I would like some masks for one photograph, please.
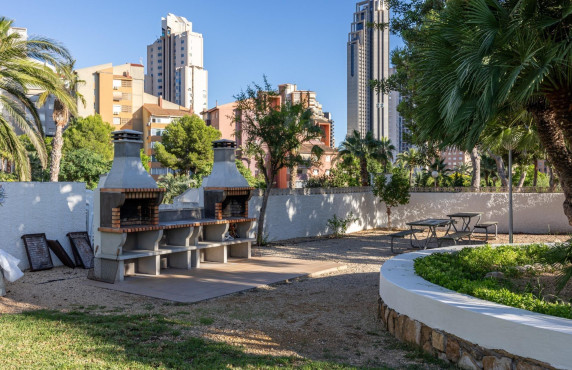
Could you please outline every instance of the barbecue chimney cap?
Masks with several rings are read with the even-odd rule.
[[[213,148],[236,148],[236,142],[231,140],[226,139],[222,139],[220,140],[214,141],[212,142],[213,146]]]
[[[118,142],[125,141],[138,142],[142,142],[142,134],[140,131],[130,130],[122,130],[118,131],[115,131],[111,133],[113,140],[113,141]]]

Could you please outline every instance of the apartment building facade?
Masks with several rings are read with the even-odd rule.
[[[185,18],[169,13],[166,18],[162,18],[161,36],[154,42],[147,46],[147,73],[145,77],[145,92],[158,97],[160,96],[165,100],[191,109],[195,112],[199,113],[208,108],[208,73],[203,64],[203,35],[192,31],[192,23]]]
[[[129,63],[116,66],[108,63],[76,70],[79,78],[86,82],[78,87],[78,91],[85,99],[85,105],[78,100],[78,115],[83,117],[95,114],[101,115],[103,121],[110,123],[117,130],[123,130],[127,129],[139,131],[143,131],[142,107],[144,98],[144,65]]]
[[[386,79],[389,75],[389,30],[369,26],[374,23],[380,24],[389,22],[389,12],[386,2],[381,0],[366,0],[357,3],[351,26],[347,44],[347,124],[348,136],[356,129],[362,137],[367,133],[371,131],[376,139],[383,137],[389,137],[389,94],[376,93],[370,86],[370,80]]]

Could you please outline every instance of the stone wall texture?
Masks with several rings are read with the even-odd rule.
[[[434,329],[405,315],[400,314],[386,305],[379,297],[378,316],[387,331],[400,341],[411,344],[420,348],[424,351],[446,362],[454,363],[462,369],[509,370],[531,370],[554,369],[551,365],[534,360],[513,355],[502,350],[487,349],[446,332]]]
[[[265,231],[271,240],[280,240],[298,237],[319,236],[333,233],[327,225],[327,220],[335,214],[340,218],[346,218],[351,212],[358,220],[350,225],[348,232],[353,232],[387,226],[386,205],[373,195],[370,188],[344,188],[342,189],[301,189],[291,190],[285,189],[273,190],[269,199],[265,223]],[[412,193],[409,204],[392,209],[392,227],[407,228],[406,222],[428,218],[444,218],[448,213],[474,211],[483,212],[482,221],[498,221],[499,232],[508,232],[508,193],[476,193],[465,192],[461,193]],[[563,212],[563,193],[518,193],[513,195],[514,203],[514,233],[571,233],[572,229]],[[262,199],[262,191],[254,194],[249,204],[249,217],[258,217]],[[252,230],[257,230],[255,225]]]
[[[66,234],[69,232],[86,231],[86,191],[84,183],[69,183],[65,182],[55,183],[20,182],[2,182],[6,197],[4,203],[0,207],[0,248],[20,259],[19,267],[26,270],[29,266],[24,245],[21,236],[25,234],[45,233],[48,239],[57,239],[71,257],[71,247]],[[61,265],[59,259],[52,254],[53,265]]]

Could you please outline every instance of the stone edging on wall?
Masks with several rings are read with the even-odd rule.
[[[421,348],[425,352],[447,362],[455,363],[463,369],[480,369],[491,370],[495,369],[518,370],[529,370],[556,369],[548,364],[535,360],[513,355],[503,350],[490,350],[464,340],[449,333],[431,328],[416,320],[401,314],[390,308],[379,297],[378,315],[388,332],[401,342],[405,342]]]
[[[534,369],[571,368],[572,356],[570,345],[572,338],[572,320],[535,313],[482,300],[452,291],[428,282],[414,273],[414,259],[431,254],[459,250],[463,248],[476,246],[456,246],[402,254],[394,257],[383,264],[380,271],[380,316],[389,330],[399,339],[417,345],[443,359],[456,362],[464,368]]]

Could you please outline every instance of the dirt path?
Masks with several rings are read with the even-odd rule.
[[[188,328],[189,334],[241,346],[249,353],[277,355],[295,355],[320,360],[332,360],[358,366],[378,367],[387,366],[393,367],[442,368],[438,365],[428,365],[414,352],[407,350],[383,330],[376,318],[378,291],[379,269],[382,263],[390,257],[388,232],[376,230],[352,234],[342,239],[311,239],[293,240],[254,250],[254,254],[271,255],[294,258],[337,261],[347,265],[347,269],[315,278],[306,278],[235,294],[195,304],[185,305],[83,285],[86,271],[61,268],[28,274],[18,282],[7,285],[8,297],[0,298],[0,312],[11,313],[40,308],[63,310],[86,310],[102,314],[125,313],[159,313],[177,320],[204,323]],[[534,242],[564,240],[566,236],[536,235],[515,235],[515,242]],[[501,235],[498,242],[506,242],[507,236]]]

